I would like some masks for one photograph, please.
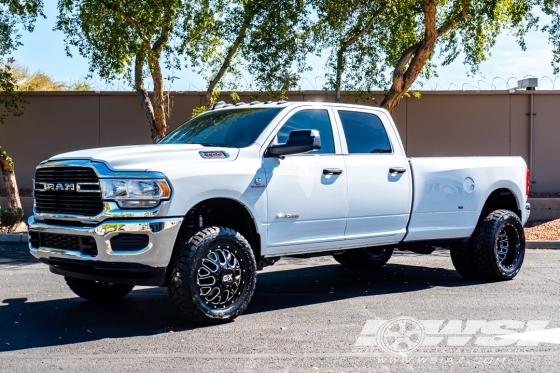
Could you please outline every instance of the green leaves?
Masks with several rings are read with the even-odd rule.
[[[174,49],[169,46],[170,41],[174,39],[180,40],[184,37],[177,25],[187,25],[192,17],[191,10],[196,2],[177,0],[151,0],[147,2],[132,0],[59,0],[59,14],[55,29],[65,32],[66,52],[71,56],[71,47],[76,47],[81,55],[89,60],[90,74],[96,73],[103,79],[109,81],[121,77],[126,79],[138,94],[147,118],[153,142],[164,136],[167,130],[166,119],[167,104],[164,95],[163,79],[160,59],[163,57],[167,64],[179,68],[173,55]],[[144,76],[151,76],[154,88],[154,95],[150,98],[145,88]]]
[[[391,88],[387,90],[386,100],[397,102],[418,77],[429,78],[436,75],[437,69],[434,58],[438,49],[445,66],[463,55],[470,74],[478,74],[480,64],[487,59],[498,35],[506,30],[515,34],[521,48],[525,48],[524,37],[528,30],[536,27],[538,20],[532,13],[532,8],[542,0],[392,0],[388,1],[378,0],[369,1],[353,0],[312,0],[319,19],[313,27],[316,52],[329,51],[325,90],[355,90],[365,92],[385,87],[390,83]],[[552,39],[560,39],[560,17],[555,28],[551,25],[548,29]],[[380,10],[379,15],[365,32],[361,33],[371,16]],[[556,52],[556,62],[560,64],[560,52]]]
[[[11,67],[8,62],[12,61],[6,58],[4,61],[0,60],[0,124],[4,124],[6,116],[10,114],[17,116],[22,116],[25,108],[24,105],[26,101],[22,99],[20,93],[16,92],[17,88],[17,79],[13,76]]]
[[[13,59],[5,56],[9,55],[14,50],[21,45],[18,26],[25,30],[32,31],[34,26],[35,21],[38,16],[43,16],[42,11],[42,0],[0,0],[0,124],[3,124],[7,115],[22,116],[26,101],[21,98],[19,93],[15,92],[17,89],[17,81],[13,74],[11,66]]]

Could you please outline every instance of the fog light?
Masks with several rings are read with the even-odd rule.
[[[117,202],[120,208],[147,208],[156,206],[159,202],[158,200],[118,200]]]

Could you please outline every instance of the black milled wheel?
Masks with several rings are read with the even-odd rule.
[[[366,247],[366,248],[350,250],[349,249],[348,254],[355,266],[362,268],[374,269],[379,268],[385,265],[391,257],[394,249],[386,247]]]
[[[170,266],[171,273],[169,278],[168,291],[172,300],[186,318],[199,323],[218,323],[230,321],[242,314],[247,307],[253,295],[256,283],[256,263],[252,249],[246,239],[240,234],[232,229],[221,227],[207,227],[187,237],[179,238],[176,244],[178,252]]]
[[[92,301],[115,301],[120,299],[127,295],[135,286],[130,285],[126,285],[93,281],[69,277],[65,277],[65,280],[70,289],[77,295],[85,299]]]
[[[462,244],[458,244],[451,247],[450,252],[451,259],[454,266],[458,273],[466,278],[476,280],[481,278],[481,275],[475,267],[473,257],[473,251],[472,247],[471,242]]]
[[[488,215],[477,227],[471,239],[472,251],[472,257],[474,269],[479,273],[481,278],[486,280],[493,281],[508,280],[512,279],[519,273],[524,259],[525,249],[525,238],[522,224],[517,215],[511,211],[507,210],[496,210]]]
[[[349,251],[345,251],[342,253],[333,255],[333,258],[339,263],[346,266],[355,266],[354,262],[352,260],[349,255]]]

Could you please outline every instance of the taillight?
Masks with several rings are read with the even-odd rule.
[[[531,181],[530,176],[530,169],[527,169],[526,172],[526,195],[529,195],[530,191],[530,185]]]

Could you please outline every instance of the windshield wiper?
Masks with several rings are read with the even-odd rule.
[[[192,144],[196,144],[201,145],[207,147],[223,147],[223,144],[209,143],[190,143]]]

